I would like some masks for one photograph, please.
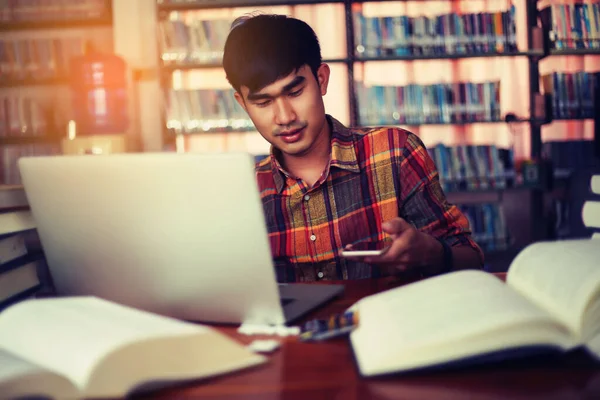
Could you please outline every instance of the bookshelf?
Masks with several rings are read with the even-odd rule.
[[[288,6],[301,5],[336,4],[344,5],[346,53],[343,58],[328,59],[324,57],[326,62],[344,64],[347,69],[347,85],[349,102],[348,107],[350,112],[349,121],[350,125],[361,125],[358,115],[358,110],[355,72],[357,65],[372,62],[429,60],[457,60],[471,58],[518,57],[534,60],[544,57],[545,53],[543,48],[514,49],[504,52],[492,50],[473,52],[464,52],[452,54],[426,54],[384,55],[372,56],[358,54],[356,41],[356,13],[355,6],[365,3],[382,3],[387,1],[327,0],[284,1],[275,0],[239,1],[235,0],[225,1],[179,1],[157,0],[157,13],[160,24],[168,20],[171,13],[182,13],[199,10],[238,7],[253,7],[284,5]],[[208,62],[166,60],[162,59],[159,62],[161,70],[162,88],[170,87],[173,73],[185,71],[216,68],[220,68],[220,60],[212,60]],[[539,125],[539,121],[531,118],[517,118],[514,123],[529,123],[535,126]],[[448,123],[423,121],[418,123],[402,124],[408,126],[435,125],[444,125]],[[479,123],[505,123],[504,118],[496,118],[489,121],[472,121]],[[470,121],[455,121],[452,125],[469,125]],[[534,14],[531,23],[531,27],[537,27],[537,15]],[[166,139],[172,141],[174,136],[165,135]],[[532,149],[540,148],[536,144],[532,144]],[[394,124],[394,120],[389,120],[387,124]],[[185,26],[179,26],[176,28],[185,29]],[[424,5],[427,1],[421,1]]]
[[[57,154],[61,152],[60,140],[66,135],[68,122],[72,117],[72,107],[69,86],[69,63],[72,57],[82,55],[89,44],[101,51],[112,51],[112,0],[89,0],[74,2],[52,0],[41,2],[14,0],[0,4],[0,166],[0,187],[13,187],[21,184],[16,164],[19,157],[30,155]]]
[[[481,28],[481,21],[490,21],[504,34],[504,38],[492,37],[490,41],[499,40],[502,45],[489,45],[474,49],[473,44],[466,42],[460,52],[454,52],[426,51],[402,53],[392,46],[384,49],[376,54],[370,54],[359,41],[367,38],[356,34],[362,28],[357,21],[357,10],[367,3],[389,3],[385,0],[323,0],[286,1],[278,0],[230,0],[214,1],[210,0],[178,1],[158,0],[156,8],[159,25],[171,20],[172,15],[177,15],[174,21],[184,21],[186,18],[177,19],[187,12],[237,7],[297,6],[335,4],[343,8],[345,53],[325,61],[344,67],[347,73],[345,88],[348,93],[348,125],[366,125],[360,115],[359,77],[364,65],[378,63],[436,61],[453,63],[458,60],[477,59],[518,59],[527,64],[523,71],[527,76],[527,100],[524,108],[529,108],[529,116],[518,112],[510,122],[525,127],[529,145],[526,158],[540,162],[543,156],[542,127],[552,122],[547,112],[549,100],[541,90],[540,61],[553,56],[578,56],[600,54],[600,48],[553,49],[551,44],[548,27],[544,20],[542,2],[522,0],[516,10],[522,16],[511,20],[507,9],[507,14],[462,16],[462,33],[443,31],[444,35],[455,33],[452,37],[465,38],[472,34],[476,37],[490,28]],[[447,196],[466,200],[482,197],[484,201],[503,203],[501,194],[489,199],[490,193],[502,193],[508,190],[519,189],[508,197],[522,206],[525,202],[529,218],[527,242],[546,238],[548,227],[544,222],[545,198],[548,188],[541,184],[534,184],[529,186],[485,189],[450,190]],[[179,60],[174,59],[159,59],[161,84],[165,93],[172,87],[174,75],[197,70],[221,68],[218,58],[205,62],[194,60]],[[440,121],[399,122],[392,119],[378,122],[388,125],[401,125],[411,128],[453,126],[468,129],[475,125],[486,126],[508,124],[505,113],[485,121],[464,120]],[[179,151],[183,151],[183,142],[188,133],[163,130],[165,143],[170,143]],[[510,22],[525,33],[525,40],[518,46],[509,46]],[[519,231],[523,223],[523,215],[516,211],[513,226]],[[426,25],[422,33],[433,26],[430,22],[434,19],[416,21]],[[164,40],[159,38],[159,58],[165,49]],[[369,29],[376,31],[381,29],[371,19]],[[427,0],[414,0],[410,2],[426,5]],[[434,47],[448,45],[443,42],[434,42]],[[176,28],[186,29],[187,21]]]

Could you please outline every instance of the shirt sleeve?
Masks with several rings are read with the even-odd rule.
[[[409,132],[401,159],[401,185],[400,216],[411,223],[418,229],[446,242],[450,246],[469,246],[478,252],[482,266],[484,258],[482,250],[473,239],[469,221],[456,205],[449,204],[442,190],[437,169],[425,146],[419,137]]]

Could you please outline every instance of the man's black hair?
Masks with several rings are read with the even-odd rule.
[[[224,48],[223,64],[228,81],[236,91],[240,92],[240,86],[247,86],[251,92],[257,91],[297,70],[307,63],[316,78],[318,68],[322,63],[319,41],[313,29],[303,21],[283,15],[264,14],[239,17],[234,21]]]

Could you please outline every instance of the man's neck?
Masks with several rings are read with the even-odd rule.
[[[296,156],[282,154],[284,167],[290,173],[306,182],[309,186],[313,186],[319,179],[329,162],[331,153],[331,134],[329,124],[325,119],[323,128],[317,140],[307,153]]]

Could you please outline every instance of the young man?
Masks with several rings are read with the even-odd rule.
[[[456,206],[448,204],[441,189],[436,168],[421,140],[415,135],[399,128],[349,129],[325,112],[323,97],[327,92],[330,70],[327,64],[322,63],[319,42],[313,30],[303,21],[280,15],[257,15],[236,20],[225,44],[223,63],[227,78],[235,90],[235,98],[246,111],[259,132],[271,145],[271,155],[257,164],[256,169],[278,280],[282,282],[368,278],[414,271],[427,276],[464,268],[481,268],[484,259],[481,250],[471,237],[468,221]],[[383,255],[365,258],[362,262],[350,262],[340,254],[344,247],[362,242],[390,245]]]

